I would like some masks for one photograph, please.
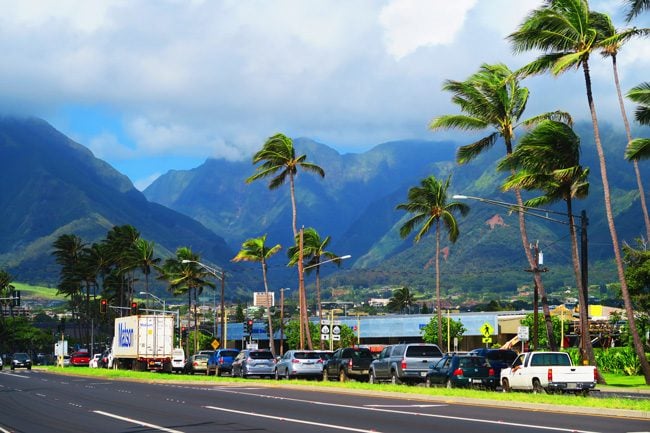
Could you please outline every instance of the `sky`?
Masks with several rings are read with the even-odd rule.
[[[515,30],[529,12],[543,2],[539,0],[245,0],[0,0],[0,49],[4,55],[0,67],[0,114],[41,117],[126,175],[141,190],[167,170],[196,168],[208,158],[249,159],[270,135],[281,132],[293,138],[308,137],[346,153],[361,153],[382,142],[415,138],[433,140],[449,138],[451,132],[431,132],[426,125],[437,115],[459,112],[441,88],[445,79],[464,80],[484,63],[504,63],[515,70],[534,58],[534,53],[514,55],[505,37]],[[568,111],[577,119],[589,119],[582,73],[573,71],[555,78],[546,76],[526,79],[523,84],[531,89],[527,115],[558,109]],[[650,40],[629,42],[617,56],[624,91],[650,78]],[[620,122],[610,63],[596,54],[590,62],[599,118],[605,121]],[[650,12],[625,25],[623,0],[590,1],[591,8],[611,15],[616,27],[650,27]]]

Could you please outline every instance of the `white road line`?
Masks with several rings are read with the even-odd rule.
[[[436,407],[440,407],[449,406],[446,404],[420,404],[398,405],[382,405],[376,404],[378,405],[364,405],[365,407],[372,408],[421,408]]]
[[[1,427],[0,428],[0,433],[10,433],[12,432]]]
[[[8,376],[17,377],[27,379],[31,378],[28,376],[12,373],[6,372],[8,373],[2,373]]]
[[[124,417],[106,412],[95,410],[92,412],[102,415],[134,424],[159,430],[170,433],[183,433],[182,431],[171,429],[153,424],[142,421],[137,420],[130,418]]]
[[[558,427],[549,427],[532,424],[527,424],[501,421],[452,416],[447,415],[433,414],[418,412],[401,411],[381,408],[377,407],[359,406],[353,406],[333,403],[329,403],[291,398],[240,392],[236,391],[228,391],[224,390],[223,392],[253,396],[264,398],[283,400],[323,406],[338,407],[350,409],[373,411],[409,415],[415,415],[425,417],[455,420],[485,424],[504,425],[532,429],[554,431],[576,433],[599,433],[599,432]]]
[[[291,418],[268,415],[252,412],[241,411],[210,406],[203,406],[208,409],[251,416],[258,418],[259,417],[281,421],[310,425],[321,427],[331,428],[332,429],[366,433],[380,433],[379,431],[371,429],[360,429],[338,425],[321,423]]]

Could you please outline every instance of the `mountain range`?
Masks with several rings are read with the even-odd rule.
[[[191,246],[206,261],[226,268],[235,294],[261,290],[259,265],[229,262],[245,239],[267,234],[267,244],[281,243],[283,250],[268,263],[271,288],[296,286],[295,270],[286,267],[286,248],[292,244],[291,209],[288,186],[270,191],[265,180],[246,184],[244,180],[256,170],[250,161],[236,162],[212,159],[191,170],[173,170],[161,176],[142,193],[135,189],[130,180],[40,119],[1,118],[0,123],[0,156],[4,164],[0,202],[3,215],[0,231],[0,268],[9,270],[17,281],[54,284],[59,272],[51,257],[53,239],[64,233],[76,233],[89,243],[102,238],[113,225],[131,224],[139,230],[144,238],[155,241],[158,255],[169,257],[178,246]],[[333,237],[328,249],[340,255],[349,254],[353,257],[343,262],[339,272],[334,264],[323,265],[329,286],[361,287],[398,284],[430,288],[434,286],[433,258],[435,253],[434,236],[428,236],[418,243],[399,237],[398,228],[405,219],[405,213],[394,208],[407,199],[407,190],[429,174],[438,177],[452,176],[451,193],[513,202],[515,195],[498,190],[504,175],[494,170],[504,151],[500,144],[471,163],[459,167],[455,162],[456,148],[470,139],[460,135],[453,141],[402,140],[380,144],[365,153],[341,154],[324,144],[303,137],[293,140],[298,153],[325,169],[325,179],[300,171],[296,180],[298,225],[316,228],[321,235]],[[468,200],[471,211],[467,217],[459,219],[461,235],[455,245],[444,241],[443,285],[449,293],[461,291],[512,291],[531,280],[526,268],[516,216],[506,209]],[[583,144],[583,165],[591,167],[589,198],[575,203],[575,209],[585,209],[589,217],[590,283],[602,285],[616,280],[611,264],[612,250],[602,204],[602,192],[590,123],[575,126]],[[624,135],[605,124],[600,131],[606,147],[615,215],[620,238],[630,243],[644,232],[633,169],[623,158]],[[528,217],[531,241],[539,241],[549,271],[544,277],[550,286],[573,285],[566,226]],[[647,164],[641,164],[644,179],[648,178]],[[564,211],[560,204],[553,209]]]

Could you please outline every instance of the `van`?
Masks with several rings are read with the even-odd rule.
[[[183,348],[175,348],[172,352],[172,372],[182,372],[184,368],[185,362],[185,356]]]

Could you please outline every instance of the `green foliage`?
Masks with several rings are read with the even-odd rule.
[[[447,318],[443,318],[442,335],[443,345],[446,347],[440,347],[444,351],[447,346],[453,347],[453,339],[458,337],[458,342],[462,341],[463,334],[466,330],[461,321]],[[426,343],[438,343],[438,326],[436,317],[432,317],[429,322],[421,331],[423,339]],[[448,335],[448,327],[449,329],[449,338]]]
[[[44,352],[49,353],[53,342],[52,335],[44,331],[33,326],[32,323],[23,317],[10,317],[0,321],[0,353],[9,353],[17,351],[40,352]]]
[[[625,244],[623,246],[625,269],[625,278],[628,284],[628,289],[633,301],[639,309],[646,311],[650,310],[650,251],[647,250],[647,241],[637,240],[637,249]]]
[[[636,376],[641,370],[641,366],[640,361],[634,349],[630,347],[614,347],[616,348],[611,348],[595,351],[596,360],[599,370],[603,372],[621,374],[629,376]]]
[[[545,319],[543,313],[538,313],[538,342],[539,348],[535,349],[547,348],[549,347],[546,332]],[[551,316],[551,318],[553,329],[553,333],[555,341],[560,341],[562,332],[562,322],[560,318],[556,316]],[[532,344],[533,340],[534,320],[534,314],[530,313],[521,321],[521,326],[528,326],[529,328],[530,343]],[[568,321],[564,321],[564,334],[568,333]]]
[[[297,320],[291,320],[285,324],[284,331],[288,348],[291,349],[298,349],[300,341],[299,329]],[[357,343],[356,336],[353,330],[348,325],[341,325],[341,339],[337,341],[334,341],[333,348],[335,350],[341,347],[349,347]],[[312,340],[312,345],[315,349],[320,347],[320,340],[321,336],[320,332],[320,328],[317,324],[310,321],[309,326],[310,333]],[[329,343],[327,340],[324,344],[324,349],[329,351]]]

